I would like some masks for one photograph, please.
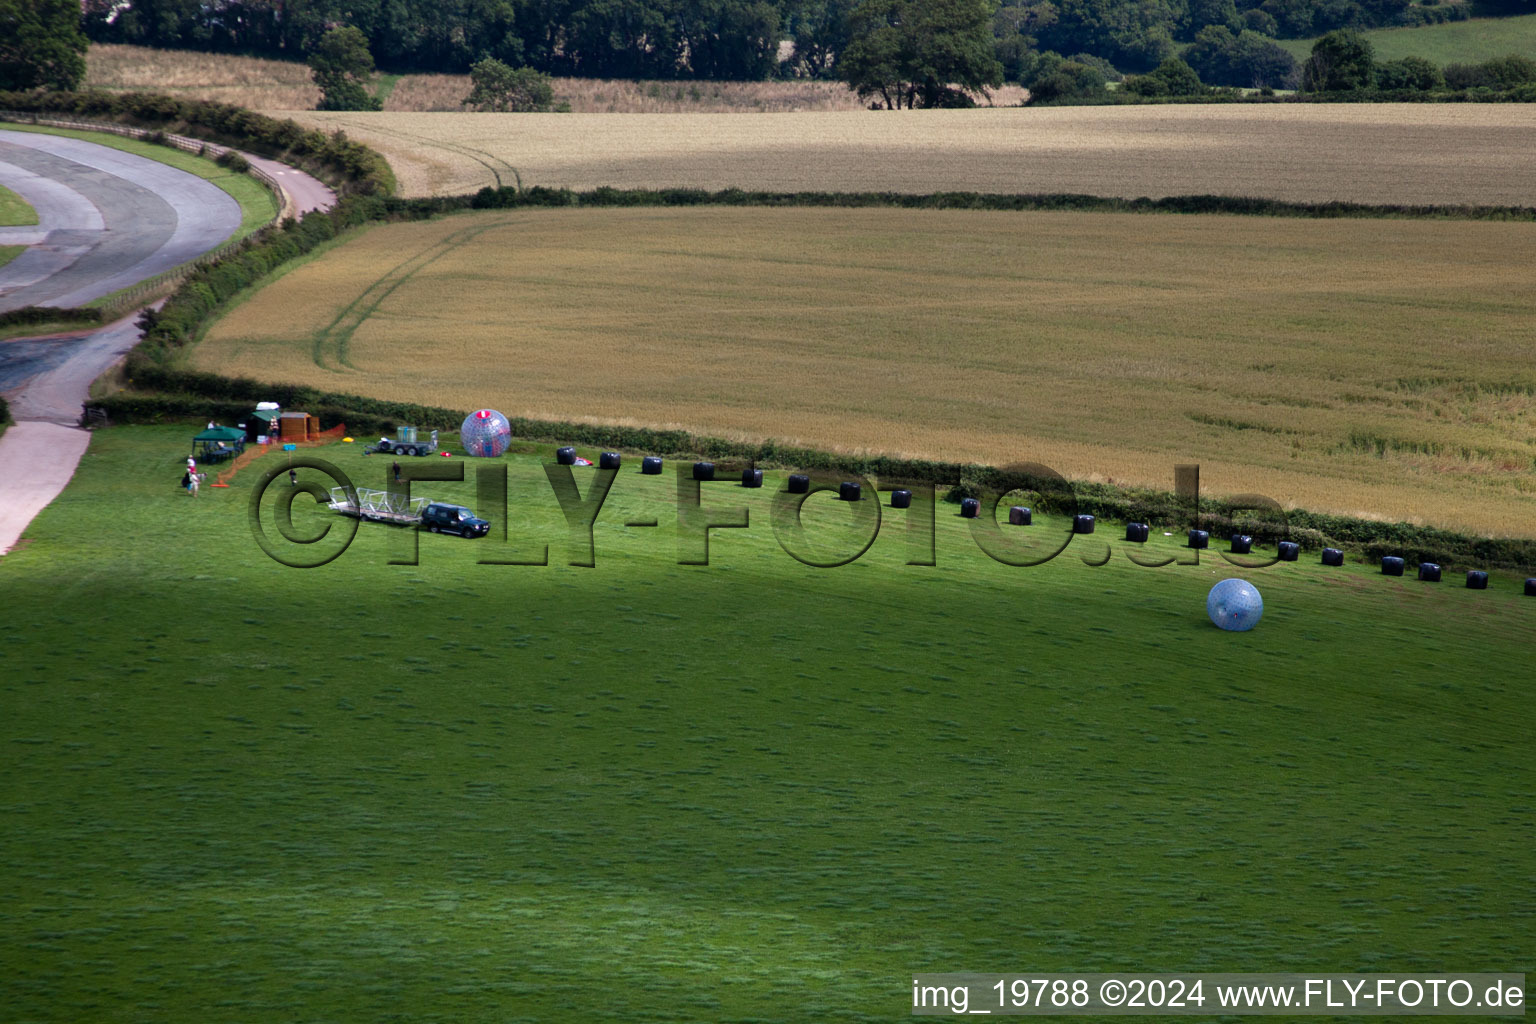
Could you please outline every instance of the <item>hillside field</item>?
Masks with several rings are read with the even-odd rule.
[[[190,356],[196,369],[467,410],[490,405],[511,416],[681,427],[695,432],[999,465],[1023,459],[1045,462],[1069,477],[1171,487],[1173,464],[1198,461],[1213,491],[1266,494],[1287,505],[1526,537],[1536,534],[1536,355],[1529,267],[1536,264],[1536,224],[1452,221],[1271,219],[1224,216],[756,208],[542,210],[477,214],[375,228],[280,277],[218,321]]]
[[[1389,60],[1412,56],[1423,57],[1440,66],[1450,63],[1477,63],[1513,53],[1531,57],[1536,56],[1536,14],[1499,18],[1484,18],[1411,28],[1388,28],[1365,30],[1362,34],[1373,44],[1376,60]],[[1316,39],[1276,41],[1300,60],[1306,60]]]
[[[463,194],[496,183],[569,187],[678,187],[840,191],[1076,193],[1124,197],[1209,194],[1262,197],[1299,202],[1346,201],[1373,204],[1536,205],[1536,104],[1286,104],[1282,105],[1192,105],[908,111],[844,111],[721,117],[705,114],[603,115],[273,112],[328,131],[339,128],[386,155],[405,195]]]
[[[321,98],[309,67],[304,62],[99,43],[88,49],[85,87],[110,91],[150,91],[237,104],[253,109],[313,109]],[[863,110],[868,104],[840,82],[819,80],[721,81],[640,81],[555,77],[553,83],[556,104],[566,104],[576,113],[656,113],[660,112],[759,113],[768,111]],[[384,111],[460,111],[473,86],[467,74],[376,74],[368,87],[383,99]],[[1017,85],[992,90],[991,102],[997,105],[1018,105],[1027,93]]]
[[[1201,564],[1145,569],[1126,562],[1111,524],[1037,568],[1009,569],[982,556],[950,504],[938,509],[934,567],[907,565],[907,513],[885,508],[879,537],[861,559],[837,569],[809,569],[776,546],[769,511],[781,474],[760,491],[706,484],[706,507],[749,509],[749,528],[713,530],[709,566],[677,565],[675,480],[622,467],[595,526],[595,568],[578,568],[535,449],[506,457],[512,544],[421,535],[416,565],[386,565],[404,532],[365,523],[350,550],[320,569],[293,570],[266,558],[249,533],[248,500],[276,452],[193,500],[175,486],[194,425],[101,430],[71,483],[0,565],[9,628],[0,640],[0,769],[8,780],[0,842],[7,1017],[32,1021],[472,1020],[887,1021],[908,1015],[912,971],[1257,970],[1407,971],[1470,968],[1533,972],[1530,652],[1536,641],[1536,605],[1504,574],[1485,593],[1303,562],[1243,572],[1208,552]],[[1215,579],[1242,575],[1263,590],[1265,618],[1251,634],[1222,633],[1205,619],[1204,596]],[[340,443],[314,451],[364,486],[382,486],[388,463]],[[838,502],[820,494],[805,506],[816,543],[846,544]],[[477,505],[474,465],[466,483],[416,484],[415,492]],[[334,518],[301,495],[293,519],[301,537]],[[550,566],[484,565],[548,542]],[[260,504],[268,531],[286,473]],[[1107,541],[1117,549],[1104,567],[1084,565]],[[1062,537],[1059,520],[1020,531]],[[594,470],[573,471],[590,495]]]

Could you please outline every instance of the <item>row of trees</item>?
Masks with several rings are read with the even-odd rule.
[[[329,29],[342,24],[358,27],[378,64],[395,71],[463,72],[484,56],[558,75],[634,78],[760,79],[777,73],[836,77],[838,63],[870,24],[893,23],[915,8],[929,6],[960,16],[959,22],[939,12],[918,12],[929,25],[971,25],[971,4],[958,11],[948,0],[918,6],[868,0],[400,0],[84,0],[84,28],[94,40],[305,58]],[[1471,5],[1430,0],[986,0],[992,52],[1007,79],[1017,78],[1025,53],[1048,51],[1091,54],[1129,71],[1149,71],[1212,25],[1237,36],[1308,37],[1335,29],[1418,23],[1465,16]],[[1536,9],[1536,0],[1474,0],[1507,13]],[[864,60],[890,61],[888,44],[866,43]],[[779,43],[794,38],[794,60],[779,62]],[[952,54],[942,59],[972,64],[970,55]]]
[[[1451,64],[1442,69],[1424,58],[1412,57],[1377,62],[1370,41],[1353,30],[1339,30],[1318,39],[1308,60],[1300,66],[1281,49],[1284,60],[1267,51],[1268,43],[1245,55],[1258,85],[1259,72],[1284,80],[1276,83],[1308,92],[1349,92],[1369,90],[1392,93],[1488,89],[1511,99],[1536,101],[1536,60],[1513,54],[1476,64]],[[1245,60],[1244,32],[1234,36],[1228,30],[1211,27],[1203,31],[1183,57],[1169,57],[1151,72],[1122,78],[1121,96],[1152,97],[1195,97],[1211,95],[1213,85],[1244,84],[1222,81],[1221,74],[1233,75],[1233,60]],[[1119,77],[1113,69],[1090,55],[1079,54],[1070,59],[1049,52],[1036,58],[1026,75],[1033,103],[1119,102],[1120,98],[1109,93],[1107,83]]]
[[[1311,55],[1302,67],[1301,87],[1309,91],[1331,92],[1365,90],[1430,92],[1443,89],[1456,91],[1482,89],[1505,92],[1536,84],[1536,60],[1514,54],[1475,64],[1453,63],[1442,69],[1425,59],[1413,57],[1377,62],[1371,42],[1360,34],[1349,29],[1326,34],[1314,45]]]

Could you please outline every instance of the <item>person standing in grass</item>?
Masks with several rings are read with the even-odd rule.
[[[394,481],[398,483],[401,479],[401,467],[398,461],[394,461],[392,465],[393,477]]]

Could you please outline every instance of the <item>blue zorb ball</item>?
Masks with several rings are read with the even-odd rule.
[[[508,421],[500,412],[488,409],[481,409],[469,415],[462,423],[460,440],[466,455],[491,458],[498,457],[506,451],[510,443],[511,433]]]
[[[1207,598],[1207,611],[1212,622],[1222,629],[1232,631],[1246,631],[1252,629],[1260,620],[1263,610],[1263,602],[1259,591],[1245,580],[1233,578],[1220,581],[1212,588]]]

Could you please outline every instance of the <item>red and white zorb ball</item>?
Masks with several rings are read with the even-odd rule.
[[[506,418],[498,411],[482,408],[466,417],[461,427],[461,443],[466,455],[478,457],[499,457],[507,450],[511,439],[510,427]]]

